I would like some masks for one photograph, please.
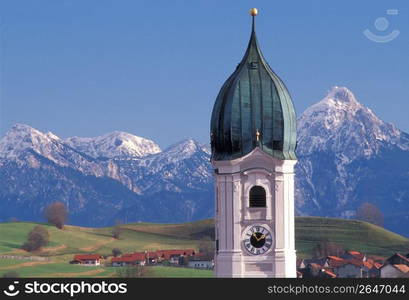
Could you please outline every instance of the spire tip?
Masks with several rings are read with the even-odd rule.
[[[258,12],[257,8],[252,8],[249,10],[249,14],[254,17],[258,14]]]

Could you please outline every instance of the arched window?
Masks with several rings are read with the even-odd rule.
[[[253,186],[250,190],[250,207],[266,207],[266,192],[264,188],[260,186]]]

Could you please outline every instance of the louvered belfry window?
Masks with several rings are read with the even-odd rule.
[[[264,188],[260,186],[253,186],[250,190],[250,207],[266,207],[266,192]]]

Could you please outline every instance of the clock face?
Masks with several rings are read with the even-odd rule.
[[[273,239],[271,233],[264,227],[259,225],[255,225],[248,228],[245,234],[245,237],[243,241],[244,245],[248,252],[254,255],[259,255],[263,254],[269,250],[272,244]]]

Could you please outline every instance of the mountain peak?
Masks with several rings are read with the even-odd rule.
[[[31,134],[33,133],[40,134],[42,133],[38,130],[28,125],[20,123],[17,123],[13,125],[6,134],[7,135],[13,134],[18,132],[21,133]]]
[[[92,138],[82,137],[72,137],[65,140],[66,143],[79,151],[96,158],[99,157],[115,158],[128,157],[140,157],[161,152],[160,148],[156,143],[151,140],[120,131],[115,131],[104,135]]]
[[[30,149],[47,157],[55,150],[53,144],[56,140],[57,141],[61,139],[59,137],[50,132],[45,134],[38,130],[26,124],[17,123],[10,128],[10,129],[2,139],[0,139],[0,157],[7,158],[15,158],[19,156],[23,151]]]
[[[358,103],[353,93],[346,87],[344,87],[334,86],[329,92],[325,99],[331,99],[337,101],[349,103]]]
[[[319,110],[329,110],[351,112],[349,113],[355,114],[355,112],[364,106],[357,100],[355,96],[348,88],[344,87],[335,86],[330,89],[325,97],[321,101],[316,104],[311,106],[310,109],[314,110],[318,109]]]
[[[192,138],[187,138],[177,143],[173,144],[164,151],[169,152],[180,153],[189,154],[194,153],[199,148],[201,148],[201,146],[197,141]]]
[[[298,121],[298,140],[299,144],[298,153],[303,154],[309,154],[315,151],[323,151],[330,150],[336,153],[342,154],[349,158],[362,155],[367,156],[377,153],[384,144],[395,145],[402,149],[407,149],[409,145],[406,139],[401,139],[401,131],[392,125],[384,122],[375,115],[370,109],[359,103],[352,92],[345,87],[336,87],[331,89],[326,97],[319,102],[309,107],[300,117]]]
[[[22,137],[26,137],[31,138],[36,137],[42,139],[46,139],[48,138],[54,140],[61,140],[58,136],[51,132],[44,133],[28,125],[20,123],[16,123],[10,128],[6,134],[5,138],[8,137],[8,139],[12,139],[12,138],[17,136]]]

